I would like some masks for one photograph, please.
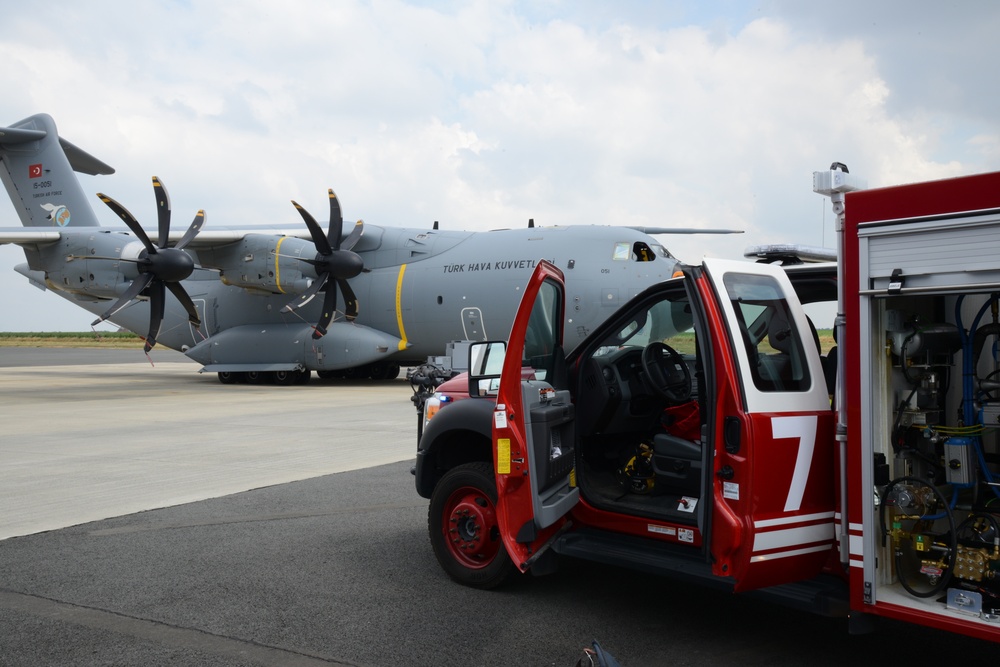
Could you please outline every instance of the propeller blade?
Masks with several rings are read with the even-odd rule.
[[[355,320],[358,315],[358,305],[356,296],[349,284],[346,280],[338,279],[337,283],[342,291],[345,302],[345,310],[346,318],[349,322]]]
[[[328,241],[315,219],[302,207],[292,199],[293,206],[298,210],[308,229],[319,254],[325,256],[331,254],[332,250]]]
[[[182,249],[185,247],[195,238],[205,222],[205,214],[204,210],[199,210],[194,219],[182,238],[174,247],[177,249]]]
[[[171,210],[169,196],[165,188],[156,176],[152,176],[152,181],[157,204],[158,230],[158,246],[160,249],[167,247],[170,226]]]
[[[329,273],[324,272],[319,275],[317,279],[313,282],[307,290],[300,295],[292,302],[283,307],[281,311],[287,313],[303,306],[314,298],[315,296],[326,284],[329,278]]]
[[[181,284],[173,282],[164,282],[166,286],[186,310],[191,324],[196,327],[200,327],[201,321],[193,302]]]
[[[328,239],[333,240],[333,249],[338,251],[341,247],[341,242],[343,221],[340,203],[332,189],[328,189],[328,193],[330,204],[330,213]]]
[[[151,287],[149,291],[150,297],[150,317],[149,328],[144,347],[144,350],[147,354],[153,346],[155,346],[161,323],[163,318],[165,306],[165,290],[163,281],[156,281]]]
[[[95,326],[101,322],[111,317],[128,304],[153,281],[154,277],[152,274],[145,273],[139,275],[129,286],[124,294],[108,309],[96,320],[90,326]]]
[[[332,320],[336,307],[337,295],[336,282],[331,281],[327,288],[324,299],[323,308],[320,319],[316,326],[312,336],[313,339],[318,339],[324,336],[328,330],[327,328]]]
[[[149,254],[155,254],[157,250],[147,235],[133,215],[128,210],[115,200],[99,192],[97,196],[122,219],[129,228],[143,244]]]
[[[363,220],[358,220],[354,227],[351,231],[348,236],[343,242],[341,246],[341,250],[352,250],[363,235],[364,228],[364,224]]]

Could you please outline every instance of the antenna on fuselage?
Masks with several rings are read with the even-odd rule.
[[[528,222],[528,228],[534,228],[534,220],[532,217]]]
[[[433,223],[433,225],[432,229],[434,230],[438,230],[439,226],[439,224],[437,220],[436,219]]]

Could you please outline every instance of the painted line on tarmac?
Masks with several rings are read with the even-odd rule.
[[[81,606],[37,596],[0,589],[0,606],[11,610],[54,621],[117,633],[175,648],[181,648],[224,657],[270,665],[278,664],[290,667],[313,667],[335,665],[362,667],[357,663],[349,662],[303,651],[283,649],[234,638],[211,634],[200,630],[175,626],[159,622],[137,618],[99,609]]]

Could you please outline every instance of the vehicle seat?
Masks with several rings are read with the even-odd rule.
[[[653,438],[653,468],[657,478],[656,488],[671,493],[696,496],[700,496],[702,465],[702,448],[698,443],[666,433],[657,433]]]
[[[777,314],[768,324],[767,343],[777,354],[761,354],[757,360],[758,370],[760,378],[769,387],[776,389],[786,386],[791,380],[791,372],[790,354],[793,341],[793,335],[790,324],[786,318]]]

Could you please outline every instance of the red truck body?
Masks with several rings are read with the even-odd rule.
[[[833,197],[841,233],[839,266],[782,266],[711,259],[639,294],[565,357],[561,345],[565,295],[560,268],[542,262],[528,284],[508,341],[471,345],[469,388],[475,400],[453,401],[428,423],[417,447],[417,491],[430,499],[429,528],[437,559],[455,580],[478,587],[498,586],[516,571],[545,572],[558,553],[692,580],[830,615],[886,616],[998,641],[1000,626],[1000,333],[1000,173],[852,193],[840,169],[817,175],[818,191]],[[825,311],[836,324],[837,346],[820,346],[812,318]]]

